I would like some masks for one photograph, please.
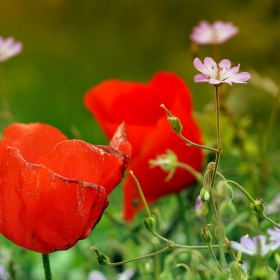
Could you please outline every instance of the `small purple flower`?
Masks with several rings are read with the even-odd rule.
[[[96,270],[92,270],[94,271],[91,271],[89,275],[88,280],[107,280],[107,278],[100,272]]]
[[[202,45],[209,44],[215,45],[223,43],[238,33],[239,31],[238,27],[234,26],[233,23],[229,22],[225,22],[219,21],[214,22],[212,26],[208,21],[200,21],[198,25],[193,28],[193,32],[190,36],[191,40],[198,44]]]
[[[280,246],[280,229],[279,229],[275,227],[275,229],[274,230],[270,229],[267,230],[267,232],[270,236],[269,239],[272,243],[273,241],[272,250],[275,250],[279,248]]]
[[[235,242],[231,242],[231,246],[235,249],[243,253],[250,255],[257,255],[264,256],[269,252],[273,250],[272,246],[273,244],[274,243],[270,243],[266,244],[266,236],[262,235],[258,235],[252,239],[246,236],[241,237],[241,242],[239,243]]]
[[[15,41],[13,37],[9,37],[6,39],[0,36],[0,62],[1,62],[5,61],[21,52],[22,50],[22,43],[20,42],[15,42]]]
[[[9,278],[4,266],[0,266],[0,280],[8,280]]]
[[[127,268],[129,269],[126,269],[123,273],[119,274],[118,278],[116,279],[121,280],[129,280],[133,278],[131,277],[133,277],[135,273],[133,269],[131,268]]]
[[[195,58],[193,63],[196,69],[203,74],[197,74],[194,78],[194,82],[207,82],[211,84],[218,85],[222,83],[228,83],[231,87],[233,83],[246,83],[247,80],[251,78],[251,76],[248,72],[244,72],[238,73],[240,65],[231,68],[231,62],[227,59],[222,59],[218,65],[212,58],[206,57],[203,64],[199,58]]]

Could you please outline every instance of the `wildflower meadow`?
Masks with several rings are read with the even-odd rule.
[[[0,152],[0,280],[237,280],[280,280],[280,175],[279,125],[280,93],[279,89],[280,5],[279,0],[210,2],[200,1],[86,1],[44,0],[40,2],[2,0],[0,12],[0,123],[1,129]]]

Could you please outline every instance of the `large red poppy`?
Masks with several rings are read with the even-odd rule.
[[[58,250],[65,250],[75,245],[78,240],[86,238],[98,222],[108,204],[107,195],[112,191],[122,178],[128,162],[128,157],[123,151],[130,153],[130,145],[126,140],[125,131],[123,125],[118,129],[109,146],[94,146],[80,140],[70,140],[57,129],[48,125],[39,123],[27,124],[15,123],[6,128],[3,133],[3,139],[0,143],[0,233],[18,245],[31,250],[43,253],[48,253]]]
[[[151,80],[148,85],[136,82],[125,82],[114,79],[105,81],[88,91],[85,97],[85,102],[86,106],[91,112],[103,129],[107,136],[111,137],[118,124],[125,121],[127,130],[127,137],[133,148],[133,152],[129,168],[133,171],[142,186],[143,192],[149,204],[164,195],[177,192],[191,185],[195,179],[188,171],[181,169],[177,169],[171,180],[167,182],[165,180],[167,174],[159,168],[155,168],[151,169],[148,162],[152,159],[155,159],[157,155],[164,154],[168,148],[177,154],[179,161],[187,163],[196,170],[200,170],[202,165],[203,157],[202,151],[198,148],[187,146],[172,130],[167,121],[165,111],[159,106],[163,103],[169,109],[171,113],[179,118],[183,126],[183,135],[190,140],[198,144],[202,144],[202,136],[198,126],[195,121],[192,114],[192,107],[191,94],[185,83],[177,76],[173,73],[168,73],[158,72]],[[131,220],[140,208],[134,202],[140,199],[136,188],[131,176],[127,176],[123,186],[124,198],[124,219]]]

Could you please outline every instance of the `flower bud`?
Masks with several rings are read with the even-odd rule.
[[[241,263],[235,262],[234,261],[231,265],[230,269],[231,271],[232,276],[234,280],[245,280],[249,279],[246,271],[243,270],[240,264]]]
[[[200,192],[200,197],[203,203],[204,202],[205,202],[209,200],[210,198],[210,192],[204,187],[203,187]]]
[[[201,199],[199,195],[196,200],[195,206],[194,209],[194,213],[198,218],[202,217],[207,216],[205,215],[209,212],[208,211],[207,203],[204,203]]]
[[[200,265],[197,268],[197,270],[202,280],[211,280],[211,275],[209,271],[210,270],[207,270],[204,266]]]
[[[227,222],[231,220],[235,217],[237,212],[235,207],[233,203],[227,200],[225,200],[221,202],[219,209],[220,214],[222,218],[225,222]]]
[[[167,118],[169,124],[173,130],[174,131],[179,134],[181,133],[182,129],[182,125],[179,119],[175,116],[171,116]]]
[[[221,227],[217,226],[215,230],[215,235],[218,240],[224,240],[225,236],[225,231],[224,227]]]
[[[212,224],[208,224],[207,226],[201,229],[201,237],[202,239],[205,243],[210,245],[212,241],[212,236],[210,232],[209,233],[208,229],[211,225]]]
[[[102,253],[94,246],[93,245],[90,249],[95,251],[96,255],[97,255],[97,259],[100,265],[109,265],[110,263],[110,261],[108,257]]]
[[[144,222],[145,226],[147,229],[148,230],[153,233],[155,232],[156,220],[156,216],[153,214],[149,217],[144,218]]]
[[[232,200],[234,196],[234,193],[232,187],[230,185],[226,184],[227,191],[227,195],[230,200]]]
[[[264,214],[265,206],[263,204],[263,200],[261,199],[255,199],[255,200],[254,204],[253,201],[250,205],[251,210],[257,214],[261,216],[265,215]]]
[[[218,197],[223,198],[231,200],[233,199],[234,195],[233,191],[230,185],[228,185],[225,181],[221,180],[220,180],[216,186],[216,192]]]

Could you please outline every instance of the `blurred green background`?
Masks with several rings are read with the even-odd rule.
[[[275,81],[279,81],[280,57],[280,0],[230,0],[226,1],[184,0],[102,0],[43,0],[39,1],[29,0],[0,0],[0,36],[6,37],[11,36],[23,43],[23,53],[2,64],[6,88],[14,121],[26,123],[33,122],[47,123],[60,129],[70,138],[74,137],[77,130],[86,141],[96,144],[106,143],[106,139],[88,111],[84,108],[83,99],[85,92],[107,78],[147,82],[158,70],[174,71],[186,81],[193,93],[194,107],[198,113],[213,99],[213,90],[208,84],[195,84],[192,77],[197,73],[192,64],[193,59],[189,37],[193,27],[202,19],[212,22],[217,20],[230,21],[240,28],[240,33],[221,46],[222,58],[230,59],[235,65],[241,63],[241,71],[256,70],[260,75],[268,76]],[[238,116],[243,117],[248,115],[260,128],[265,126],[274,101],[272,97],[250,84],[246,85],[234,85],[228,102]],[[105,219],[98,226],[93,236],[67,252],[60,252],[53,254],[56,271],[59,279],[83,279],[85,272],[79,276],[71,276],[64,271],[83,264],[83,253],[89,255],[88,248],[96,239],[102,242],[103,234],[109,221]],[[25,264],[22,278],[36,279],[43,267],[38,267],[39,260],[34,261],[36,253],[26,253],[19,250],[16,254],[16,262]],[[201,58],[211,56],[212,48],[208,46],[201,46],[200,51]],[[277,129],[273,132],[274,145],[279,144],[279,133]],[[100,268],[93,257],[92,267],[87,267],[86,271]],[[6,120],[0,119],[0,130],[7,126]],[[10,245],[14,251],[16,246]]]
[[[203,105],[212,98],[212,90],[206,85],[193,84],[193,76],[198,72],[193,68],[189,36],[193,27],[203,18],[211,22],[216,20],[231,21],[241,29],[239,34],[221,46],[223,57],[232,60],[235,64],[240,63],[243,71],[253,68],[258,72],[269,76],[274,79],[279,79],[280,50],[280,1],[272,0],[236,1],[217,1],[211,2],[199,0],[191,1],[173,1],[169,0],[157,1],[140,0],[136,1],[123,0],[117,1],[112,0],[98,1],[50,0],[32,1],[0,0],[0,35],[4,37],[12,36],[23,43],[24,48],[22,53],[3,64],[6,85],[14,120],[20,122],[44,122],[55,126],[71,137],[71,126],[76,126],[87,141],[100,143],[99,131],[96,127],[90,115],[84,107],[82,99],[85,92],[92,87],[105,79],[114,78],[147,82],[154,73],[160,70],[173,71],[185,79],[192,91],[196,110],[200,110]],[[242,91],[242,108],[251,95],[251,89],[237,85],[233,91]],[[201,56],[208,55],[211,48],[206,46],[202,48]],[[6,126],[5,122],[1,122],[1,128]]]

